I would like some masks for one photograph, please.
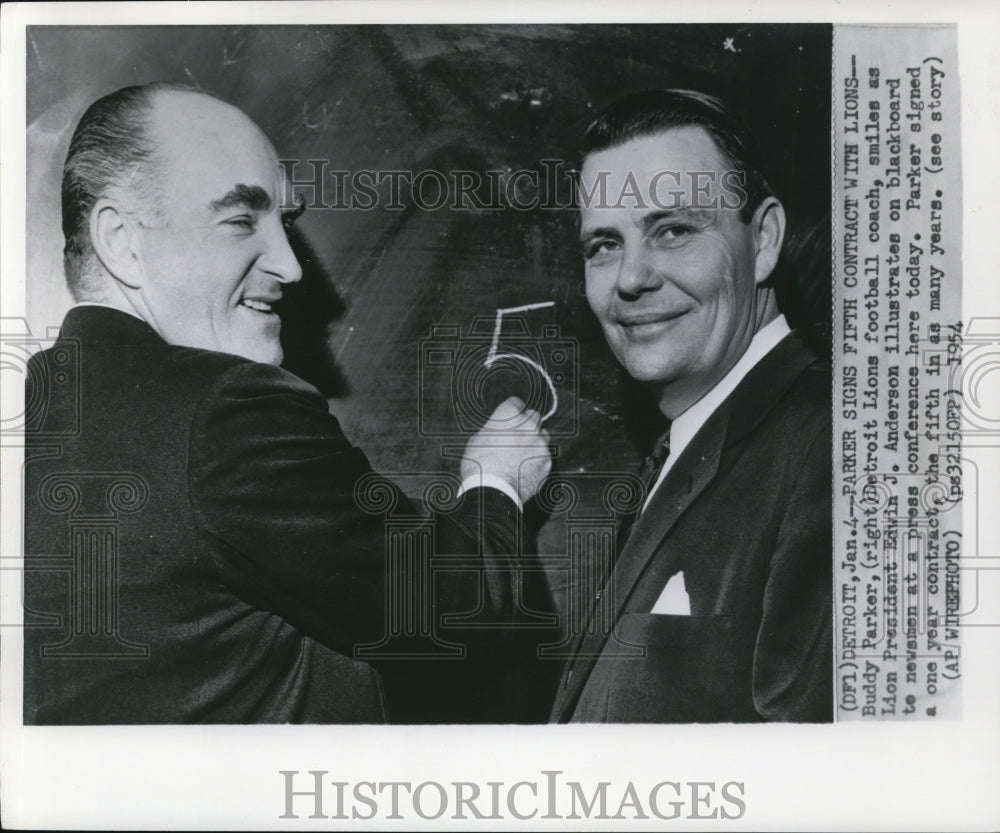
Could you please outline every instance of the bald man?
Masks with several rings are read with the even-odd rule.
[[[503,719],[486,696],[502,666],[489,647],[471,645],[460,663],[387,663],[380,672],[355,659],[357,647],[379,643],[394,612],[388,605],[386,534],[382,515],[362,511],[354,493],[374,475],[363,453],[348,442],[317,389],[279,368],[282,357],[277,301],[302,272],[286,238],[285,184],[274,148],[258,127],[236,107],[189,88],[157,84],[125,88],[96,101],[83,116],[70,143],[62,186],[66,281],[75,299],[54,348],[37,358],[27,397],[46,401],[44,422],[29,434],[26,455],[26,608],[48,625],[26,630],[24,721],[44,724],[448,721]],[[436,553],[481,557],[482,569],[438,575],[420,603],[426,621],[484,604],[496,618],[509,612],[512,576],[496,567],[515,550],[517,512],[548,472],[547,438],[537,416],[510,399],[469,443],[462,465],[464,495],[455,511],[433,519]],[[80,377],[72,391],[44,371],[77,352]],[[494,444],[498,428],[518,422],[517,444]],[[393,486],[384,482],[400,512],[419,514]]]

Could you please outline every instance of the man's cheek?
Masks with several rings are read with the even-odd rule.
[[[586,273],[587,277],[586,282],[588,293],[597,301],[606,306],[615,293],[619,269],[617,261],[596,266],[589,267]]]
[[[592,280],[588,279],[586,287],[586,296],[588,304],[593,312],[599,319],[604,320],[607,316],[607,299],[599,292],[597,287]]]

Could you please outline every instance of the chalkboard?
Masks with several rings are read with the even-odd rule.
[[[297,181],[307,181],[320,164],[325,193],[297,224],[292,240],[306,272],[283,310],[287,366],[324,390],[345,431],[384,473],[432,472],[455,463],[442,460],[442,447],[469,417],[455,412],[456,375],[479,367],[490,346],[497,309],[552,302],[508,317],[501,329],[501,350],[528,349],[556,379],[559,408],[547,423],[557,452],[556,472],[580,478],[582,509],[600,509],[602,473],[633,472],[659,416],[619,370],[585,301],[574,210],[567,208],[430,208],[409,197],[393,204],[385,186],[373,208],[338,209],[337,171],[486,172],[542,171],[548,159],[573,164],[579,131],[601,106],[629,90],[682,86],[724,96],[750,125],[771,162],[770,180],[789,212],[790,229],[777,281],[787,315],[827,350],[830,293],[829,138],[831,27],[824,25],[636,25],[368,26],[33,28],[28,43],[29,315],[38,331],[57,323],[68,301],[62,288],[58,179],[70,133],[86,104],[119,86],[163,80],[193,83],[241,107],[267,132]],[[546,387],[525,363],[505,362],[480,379],[485,405],[503,389],[549,402]],[[534,513],[541,553],[566,551],[565,513]],[[435,178],[428,174],[423,196],[433,203]],[[558,594],[567,574],[555,570],[550,577]],[[530,181],[515,196],[527,203],[533,195]],[[315,204],[308,184],[297,190]]]

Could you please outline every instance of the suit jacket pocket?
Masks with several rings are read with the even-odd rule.
[[[653,723],[724,722],[738,720],[735,685],[736,660],[734,650],[732,617],[724,615],[690,616],[626,612],[620,619],[616,631],[620,640],[644,646],[646,653],[644,658],[599,661],[598,666],[609,675],[606,719],[610,722],[649,722]]]

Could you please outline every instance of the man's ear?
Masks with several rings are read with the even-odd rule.
[[[765,198],[755,211],[751,222],[755,245],[755,281],[758,285],[767,280],[777,263],[784,237],[786,221],[783,206],[774,196]]]
[[[134,220],[123,212],[115,201],[103,197],[95,205],[90,214],[90,236],[95,253],[108,273],[117,280],[127,286],[134,289],[139,287],[142,281],[143,273]]]

